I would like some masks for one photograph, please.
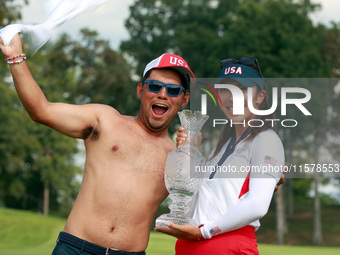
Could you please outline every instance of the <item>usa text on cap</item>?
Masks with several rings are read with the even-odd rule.
[[[239,64],[232,64],[222,68],[219,75],[219,80],[226,79],[233,79],[240,83],[242,85],[246,87],[252,87],[257,85],[260,89],[264,89],[264,85],[262,76],[255,70],[245,65]]]

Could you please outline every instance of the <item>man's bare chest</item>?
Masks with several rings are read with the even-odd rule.
[[[139,172],[163,172],[167,155],[170,149],[168,143],[157,140],[148,139],[150,138],[137,132],[129,132],[126,130],[122,130],[118,133],[102,132],[99,138],[95,141],[89,141],[87,145],[88,149],[87,148],[90,157],[96,157],[99,163],[104,163],[122,167],[126,169],[133,169]]]

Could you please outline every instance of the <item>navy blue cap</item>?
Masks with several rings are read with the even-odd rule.
[[[264,85],[262,76],[255,70],[252,68],[245,65],[239,64],[232,64],[222,68],[219,75],[219,79],[220,81],[224,79],[233,79],[240,83],[242,85],[246,87],[252,87],[257,85],[262,91],[264,89]]]

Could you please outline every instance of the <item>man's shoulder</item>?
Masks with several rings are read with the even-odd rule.
[[[120,126],[124,126],[125,118],[114,108],[108,105],[100,104],[86,104],[87,109],[90,115],[90,113],[95,115],[96,120],[93,124],[89,124],[83,131],[83,137],[86,139],[91,137],[92,141],[98,140],[100,136],[101,136],[105,133],[109,133],[113,136],[112,130]]]
[[[105,114],[109,113],[113,114],[120,115],[120,114],[116,109],[111,106],[103,104],[98,104],[92,103],[94,104],[87,104],[87,108],[88,107],[94,110],[99,114]]]
[[[99,124],[111,123],[112,125],[112,122],[128,122],[133,120],[135,118],[132,116],[124,115],[122,114],[112,106],[101,104],[89,104],[88,107],[91,107],[92,111],[95,111],[99,122]]]

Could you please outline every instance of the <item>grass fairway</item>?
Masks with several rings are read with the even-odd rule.
[[[146,251],[147,255],[174,255],[175,253],[175,244],[177,239],[173,237],[169,236],[167,236],[164,234],[153,232],[151,232],[150,237],[150,239],[148,247]]]
[[[47,217],[30,212],[6,209],[0,208],[0,255],[48,255],[52,253],[58,233],[62,230],[65,223],[64,219],[52,217]],[[263,244],[259,244],[259,249],[261,255],[320,255],[336,255],[340,254],[340,247],[326,247],[280,246]],[[147,255],[174,255],[174,250],[176,239],[166,235],[152,232],[150,236],[150,241],[147,250]]]
[[[336,247],[326,247],[296,246],[279,246],[275,245],[259,244],[259,251],[261,255],[336,255],[340,254],[340,248]]]
[[[65,220],[60,218],[48,217],[31,212],[0,208],[0,255],[17,255],[21,254],[32,255],[42,255],[51,254],[56,242],[57,234],[64,228]]]

